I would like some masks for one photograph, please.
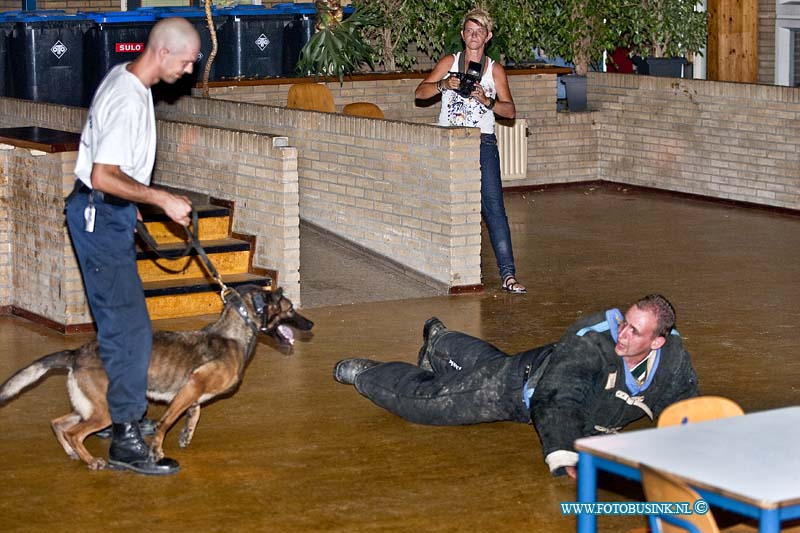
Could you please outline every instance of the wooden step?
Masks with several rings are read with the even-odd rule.
[[[161,259],[138,239],[137,264],[140,276],[143,282],[148,310],[152,320],[211,314],[218,314],[222,309],[220,288],[208,272],[204,263],[193,248],[189,256],[176,259]],[[272,287],[274,278],[261,269],[251,269],[251,242],[230,237],[232,208],[211,205],[208,196],[176,190],[172,191],[178,194],[189,196],[198,215],[198,227],[197,236],[201,245],[226,285],[233,288],[246,284]],[[159,209],[152,206],[139,206],[146,227],[158,245],[160,251],[182,250],[186,248],[187,235],[185,229],[172,221]]]
[[[220,287],[210,278],[200,277],[177,280],[171,280],[152,281],[143,283],[148,311],[152,320],[221,313],[222,303],[220,295]],[[265,287],[272,287],[271,277],[248,273],[240,273],[226,276],[222,276],[225,284],[231,288],[235,288],[247,284],[253,284]]]
[[[161,259],[152,251],[146,248],[137,250],[137,263],[140,276],[143,281],[155,281],[172,279],[201,278],[208,273],[196,250],[192,249],[189,256],[176,259]],[[210,260],[221,276],[232,274],[247,272],[249,267],[251,251],[249,243],[242,240],[229,238],[213,240],[202,240],[201,244]],[[172,250],[181,250],[185,248],[185,243],[173,243],[159,244],[159,249],[163,252],[168,252]]]
[[[228,208],[211,205],[199,205],[194,207],[198,213],[198,237],[201,241],[223,239],[230,235],[230,212]],[[184,242],[187,238],[184,228],[178,224],[171,221],[163,212],[152,210],[143,211],[144,223],[154,240],[159,243]]]

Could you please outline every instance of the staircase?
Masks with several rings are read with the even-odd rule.
[[[138,270],[143,283],[147,306],[152,320],[220,313],[222,307],[220,288],[207,271],[201,259],[193,249],[190,256],[172,260],[161,259],[137,238],[137,260]],[[252,267],[253,246],[246,236],[231,236],[232,208],[212,204],[206,196],[181,192],[191,198],[198,215],[198,239],[226,285],[232,288],[246,284],[272,286],[275,274],[265,270]],[[185,249],[185,231],[181,226],[173,222],[161,211],[154,207],[139,205],[145,225],[161,250]]]

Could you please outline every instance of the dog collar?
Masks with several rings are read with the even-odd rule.
[[[258,334],[260,327],[250,318],[246,304],[237,291],[229,288],[228,290],[223,292],[222,296],[223,302],[226,306],[231,304],[240,316],[250,328],[254,334]]]

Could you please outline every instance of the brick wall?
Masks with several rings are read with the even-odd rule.
[[[80,132],[86,116],[86,109],[42,103],[35,103],[30,101],[8,98],[0,98],[0,127],[38,126],[73,132]]]
[[[518,118],[527,120],[529,133],[527,146],[528,150],[527,177],[513,180],[503,179],[504,186],[531,186],[541,184],[564,183],[597,179],[598,143],[596,131],[596,114],[592,112],[578,113],[560,113],[556,112],[557,80],[555,75],[513,76],[509,77],[509,85],[515,102]]]
[[[386,79],[355,81],[345,81],[342,85],[338,81],[324,83],[332,93],[337,111],[341,112],[344,106],[349,103],[364,101],[373,103],[381,107],[387,119],[424,123],[436,122],[438,115],[438,104],[425,107],[415,106],[414,91],[421,80],[416,77],[404,79]],[[286,106],[288,92],[293,82],[276,83],[277,80],[266,80],[262,83],[255,82],[241,85],[210,87],[209,94],[212,98],[282,107]],[[194,94],[199,96],[201,91],[195,90]]]
[[[63,202],[75,182],[73,172],[76,152],[45,154],[25,149],[2,145],[4,173],[9,177],[4,200],[4,214],[9,232],[3,244],[7,249],[11,260],[6,272],[9,284],[3,290],[4,303],[63,325],[87,323],[91,321],[76,260],[73,254],[64,221]]]
[[[9,150],[0,150],[0,309],[11,304],[13,292],[13,257],[11,251],[11,237],[12,233],[10,211],[11,200],[10,196],[11,190],[8,169],[11,154]]]
[[[592,73],[589,82],[589,104],[594,111],[586,113],[557,113],[555,109],[555,77],[551,75],[508,76],[520,118],[527,119],[529,127],[527,178],[504,183],[508,187],[600,179],[794,209],[800,208],[800,151],[797,140],[800,136],[800,89],[748,84],[686,80],[629,75]],[[372,101],[384,101],[387,116],[408,116],[407,120],[430,121],[437,115],[438,104],[423,108],[408,108],[418,79],[410,79],[387,87],[376,81]],[[354,81],[339,88],[338,83],[329,84],[339,110],[357,92],[360,99],[367,89]],[[272,101],[285,102],[285,94],[272,88]],[[259,99],[259,87],[246,88],[250,98]],[[220,89],[216,96],[236,94],[236,89]],[[393,108],[388,93],[403,96]]]
[[[527,120],[531,135],[528,139],[528,174],[526,178],[504,181],[506,186],[526,186],[544,183],[561,183],[597,179],[597,139],[593,132],[595,125],[592,113],[578,114],[556,113],[556,74],[517,75],[514,71],[509,71],[509,85],[516,104],[518,118]],[[333,95],[337,111],[341,111],[346,104],[358,101],[372,102],[382,108],[387,119],[421,123],[433,123],[437,122],[440,107],[438,99],[426,102],[414,101],[414,91],[424,75],[411,73],[407,79],[375,79],[325,83]],[[209,93],[212,98],[285,107],[290,83],[280,83],[275,80],[266,80],[262,83],[255,82],[234,86],[211,87]]]
[[[233,232],[256,236],[256,248],[253,262],[254,266],[278,271],[280,284],[288,297],[300,307],[299,274],[299,207],[297,161],[297,149],[293,147],[272,147],[272,136],[165,121],[158,122],[158,141],[157,162],[153,177],[154,183],[207,194],[213,197],[235,202]]]
[[[64,223],[63,200],[72,188],[75,153],[36,155],[25,149],[13,148],[0,151],[4,187],[2,220],[6,221],[7,233],[0,233],[0,250],[7,251],[9,262],[2,275],[3,285],[1,306],[12,306],[65,326],[87,323],[91,321],[78,268]],[[33,125],[68,131],[79,131],[85,118],[85,110],[0,97],[0,127],[13,127]]]
[[[73,14],[77,11],[118,11],[122,10],[121,4],[120,0],[37,0],[37,9],[60,9]]]
[[[297,146],[301,218],[396,262],[439,288],[480,284],[480,176],[477,156],[479,141],[478,130],[459,128],[449,129],[397,121],[386,121],[236,102],[196,98],[182,98],[174,106],[160,105],[156,112],[163,118],[199,123],[213,123],[221,126],[288,136],[290,145]]]
[[[796,88],[615,74],[589,74],[589,99],[598,106],[600,178],[612,181],[785,208],[800,209],[800,91]]]

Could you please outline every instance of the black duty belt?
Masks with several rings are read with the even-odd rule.
[[[87,186],[80,180],[76,180],[75,191],[80,194],[87,194],[85,195],[93,194],[94,199],[99,200],[107,204],[111,205],[124,207],[130,205],[131,202],[122,198],[95,190]]]

